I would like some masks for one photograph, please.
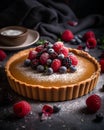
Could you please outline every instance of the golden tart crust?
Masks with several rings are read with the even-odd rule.
[[[33,48],[25,50],[18,52],[19,53],[13,55],[7,62],[5,68],[8,80],[12,89],[19,94],[23,96],[37,100],[44,101],[60,101],[69,100],[80,97],[84,95],[93,90],[96,86],[100,72],[100,66],[96,59],[88,54],[88,53],[81,50],[80,50],[69,48],[69,51],[73,53],[78,57],[79,57],[79,61],[80,59],[84,62],[79,62],[79,65],[77,67],[79,68],[78,71],[79,76],[75,76],[77,77],[81,77],[79,73],[80,73],[80,69],[85,70],[86,70],[85,72],[81,73],[82,77],[82,79],[77,81],[74,78],[73,82],[72,83],[70,82],[65,82],[65,80],[69,80],[70,81],[70,77],[69,79],[67,78],[77,74],[64,74],[64,76],[60,74],[56,75],[59,77],[55,79],[59,79],[58,83],[52,79],[52,81],[49,75],[46,79],[50,78],[49,82],[48,80],[43,82],[43,84],[41,80],[38,82],[38,78],[42,79],[37,76],[36,77],[37,73],[35,74],[36,79],[30,82],[29,83],[26,79],[25,81],[26,76],[23,80],[22,78],[25,71],[22,72],[22,70],[23,66],[16,70],[14,69],[17,67],[14,67],[20,63],[22,64],[25,58],[27,58],[28,54],[30,50],[35,49]],[[82,67],[80,64],[83,63]],[[64,80],[65,75],[67,75],[66,77]],[[91,71],[92,71],[90,74],[88,73]],[[27,75],[27,79],[29,78]],[[54,76],[51,78],[56,77]],[[55,75],[55,74],[53,74],[51,75]],[[44,78],[42,78],[43,81]],[[27,73],[28,75],[28,70]],[[76,81],[75,83],[74,80]],[[77,73],[76,71],[75,73]],[[42,76],[44,77],[46,76]],[[63,77],[63,81],[62,79]],[[56,82],[56,86],[55,84]],[[83,66],[84,65],[86,66]],[[87,73],[89,74],[86,74]],[[60,75],[62,76],[59,76]],[[59,78],[60,77],[62,78]],[[30,79],[31,81],[31,78]],[[35,83],[32,83],[33,82]]]

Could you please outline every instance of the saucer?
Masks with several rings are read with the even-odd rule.
[[[39,37],[39,33],[36,31],[29,29],[28,30],[28,35],[26,41],[22,44],[18,46],[6,46],[0,45],[0,49],[9,50],[17,50],[25,48],[32,45],[38,41]]]

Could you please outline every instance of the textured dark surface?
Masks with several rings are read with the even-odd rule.
[[[102,103],[100,110],[97,112],[102,112],[104,115],[104,91],[102,90],[102,86],[104,83],[104,74],[101,74],[97,85],[95,89],[93,91],[86,95],[77,99],[71,100],[72,101],[56,102],[42,102],[36,101],[22,97],[14,92],[15,91],[12,91],[6,78],[6,76],[3,69],[2,69],[5,65],[6,61],[2,62],[0,62],[0,130],[103,130],[104,128],[104,119],[100,122],[95,122],[96,114],[97,113],[92,114],[87,111],[85,102],[87,97],[92,94],[98,94],[100,97],[101,95]],[[31,113],[23,118],[20,119],[14,116],[13,109],[13,104],[18,101],[22,100],[22,99],[27,101],[31,104],[32,108],[32,109]],[[41,111],[44,104],[54,105],[56,105],[62,109],[58,112],[59,113],[54,114],[46,120],[45,120],[41,122],[40,119],[39,114]],[[11,102],[7,102],[4,106],[1,101],[2,100],[1,95],[3,95],[8,92],[10,98],[12,99],[11,100]],[[102,50],[101,50],[97,48],[90,50],[90,52],[89,53],[98,59],[99,55],[101,54]],[[104,31],[102,30],[104,29],[97,30],[96,28],[95,32],[98,37],[102,35]],[[5,52],[8,54],[8,58],[6,60],[14,53],[16,53],[17,52],[13,52],[9,51],[10,52]],[[70,46],[72,45],[68,44],[65,44],[65,46]],[[76,46],[71,46],[73,47],[78,47]]]

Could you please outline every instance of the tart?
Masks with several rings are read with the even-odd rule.
[[[35,51],[37,51],[38,57],[40,57],[39,54],[42,55],[41,51],[45,50],[45,45],[41,45],[40,47],[31,48],[29,49],[23,50],[15,54],[8,60],[6,64],[5,69],[9,83],[12,89],[19,94],[25,97],[26,97],[37,100],[44,101],[62,101],[74,99],[82,96],[88,93],[93,90],[96,86],[100,73],[100,66],[97,60],[89,54],[88,53],[81,50],[69,48],[64,47],[65,49],[66,50],[59,52],[64,54],[64,58],[68,57],[66,55],[72,54],[77,58],[77,63],[75,59],[74,61],[74,65],[72,66],[76,67],[71,72],[71,67],[66,70],[64,69],[65,73],[60,73],[58,68],[58,71],[55,69],[61,65],[56,63],[55,65],[51,65],[51,69],[53,66],[53,73],[49,74],[50,73],[47,74],[45,73],[47,68],[48,68],[44,62],[44,58],[40,61],[42,61],[42,65],[46,67],[44,72],[37,72],[37,70],[32,68],[31,66],[25,66],[24,63],[25,60],[34,57],[29,56],[30,52]],[[53,47],[56,52],[57,50],[57,45],[56,48]],[[68,50],[68,54],[67,54],[67,50]],[[60,42],[55,43],[59,43],[60,45]]]

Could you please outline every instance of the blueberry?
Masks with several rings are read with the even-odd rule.
[[[49,43],[47,46],[48,49],[53,47],[53,44]]]
[[[61,73],[65,73],[67,70],[68,69],[64,66],[61,66],[59,69],[60,74]]]
[[[78,45],[82,43],[82,40],[77,37],[79,36],[75,36],[75,37],[77,44]]]
[[[60,110],[60,108],[56,106],[53,106],[53,113],[58,113]]]
[[[72,72],[75,72],[76,70],[75,66],[71,65],[70,68],[71,73]]]
[[[49,59],[47,61],[47,65],[51,65],[52,61],[53,60]]]
[[[53,74],[53,69],[51,67],[46,69],[46,74],[49,75]]]
[[[30,59],[26,59],[24,62],[25,67],[26,66],[30,66],[31,60]]]
[[[55,53],[54,52],[54,49],[50,48],[49,50],[48,48],[48,53],[51,54]]]
[[[103,113],[97,113],[96,116],[96,120],[98,121],[102,121],[104,117]]]
[[[64,59],[64,54],[59,54],[58,57],[60,59]]]
[[[77,45],[76,39],[74,38],[69,42],[73,45]]]
[[[44,70],[44,66],[42,65],[38,65],[37,68],[38,73],[39,72],[43,72]]]

